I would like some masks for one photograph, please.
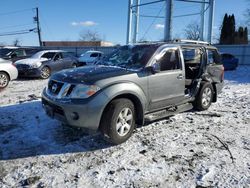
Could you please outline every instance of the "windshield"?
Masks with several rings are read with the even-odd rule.
[[[129,45],[128,46],[124,46],[115,51],[105,58],[103,59],[104,60],[97,63],[100,64],[111,66],[117,66],[125,68],[129,68],[138,69],[144,67],[147,63],[158,47],[159,46],[153,45],[139,45],[135,46]]]
[[[10,55],[10,53],[14,50],[12,49],[0,49],[0,57],[5,57],[9,55]]]
[[[38,52],[31,56],[31,58],[40,59],[41,57],[44,53],[45,52],[42,51]]]

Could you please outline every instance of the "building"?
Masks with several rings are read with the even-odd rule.
[[[43,46],[48,47],[105,47],[114,46],[113,43],[104,41],[43,41]]]

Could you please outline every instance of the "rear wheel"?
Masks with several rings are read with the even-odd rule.
[[[40,75],[42,79],[46,79],[50,77],[51,73],[51,71],[49,67],[48,66],[44,66],[41,70],[41,71]]]
[[[195,108],[199,110],[207,110],[210,106],[212,102],[214,94],[213,86],[209,83],[204,83],[202,86],[200,91],[196,98],[194,105]]]
[[[135,127],[135,111],[133,103],[130,100],[126,99],[117,99],[113,101],[112,101],[105,112],[104,113],[101,124],[101,131],[108,139],[111,143],[115,144],[119,144],[125,142],[132,134]]]
[[[2,72],[0,72],[0,89],[2,89],[8,86],[10,80],[8,75],[6,73]]]

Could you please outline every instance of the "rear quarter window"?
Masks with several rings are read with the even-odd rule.
[[[221,57],[219,53],[218,54],[217,50],[212,49],[208,49],[207,52],[207,60],[208,64],[221,64]]]

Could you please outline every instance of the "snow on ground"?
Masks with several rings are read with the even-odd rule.
[[[113,146],[103,140],[99,134],[89,135],[80,130],[62,126],[58,121],[48,118],[42,109],[39,97],[48,80],[19,80],[11,82],[8,88],[0,93],[0,187],[19,187],[23,186],[38,187],[141,187],[244,187],[250,187],[250,67],[242,67],[236,71],[226,72],[225,86],[222,94],[218,97],[218,102],[213,104],[208,111],[198,112],[185,112],[164,120],[157,121],[137,129],[131,138],[125,143],[117,146]]]

